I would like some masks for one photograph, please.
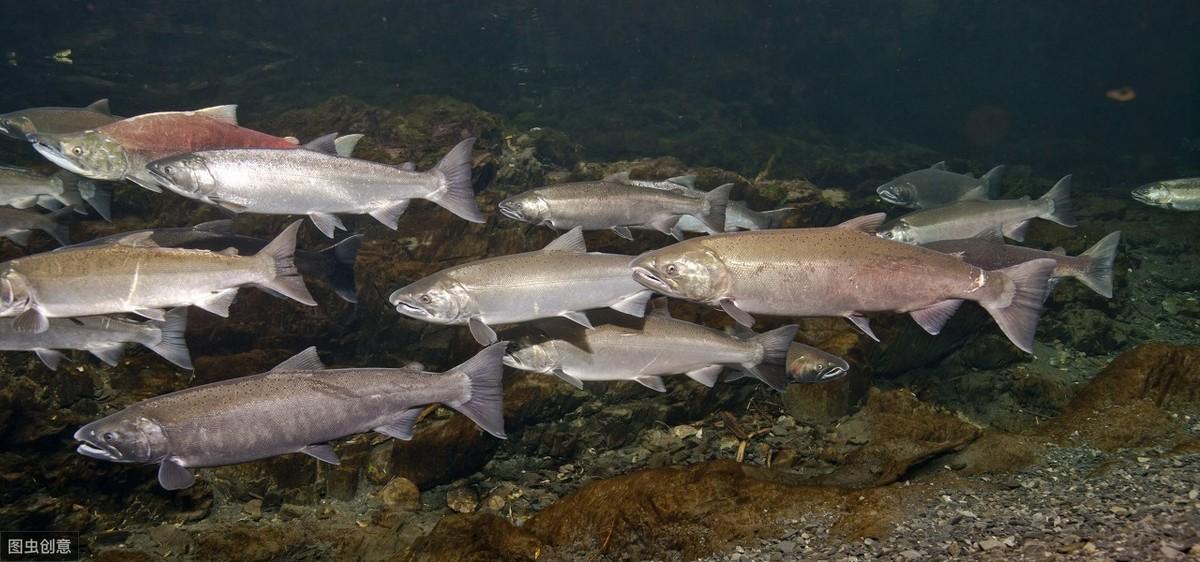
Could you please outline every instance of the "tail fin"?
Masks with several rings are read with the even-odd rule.
[[[1005,335],[1019,348],[1032,354],[1035,333],[1045,299],[1049,290],[1048,281],[1057,264],[1054,259],[1043,258],[995,271],[1004,275],[1011,283],[1005,290],[1005,295],[996,302],[981,303],[994,318]]]
[[[1082,254],[1090,259],[1087,269],[1075,276],[1076,278],[1097,293],[1107,298],[1111,298],[1113,289],[1113,266],[1120,238],[1120,232],[1116,231],[1107,235]]]
[[[730,192],[734,186],[731,182],[713,189],[705,194],[702,214],[693,215],[714,233],[720,233],[725,231],[726,213]]]
[[[328,277],[328,281],[338,296],[347,302],[356,303],[357,297],[354,270],[358,252],[364,235],[358,234],[346,238],[320,252],[330,265]]]
[[[476,139],[470,138],[461,142],[445,155],[432,172],[439,177],[439,188],[425,198],[468,221],[478,223],[485,222],[475,200],[475,195],[472,185],[472,150]]]
[[[742,368],[748,375],[758,379],[772,388],[781,392],[786,389],[788,381],[785,368],[786,359],[789,347],[792,343],[798,329],[798,325],[787,325],[746,339],[749,341],[761,345],[763,349],[763,355],[761,361],[757,364],[742,364]],[[744,333],[749,330],[745,330],[737,333]]]
[[[759,213],[763,220],[758,226],[761,229],[776,229],[782,227],[786,219],[796,208],[787,207]]]
[[[111,209],[112,187],[110,184],[98,182],[93,180],[80,178],[76,184],[77,189],[83,200],[90,204],[95,211],[106,221],[111,222]]]
[[[998,165],[991,169],[980,178],[980,182],[984,187],[986,196],[985,199],[995,199],[1000,192],[1000,186],[1005,169],[1005,165]]]
[[[1061,179],[1045,194],[1038,200],[1043,201],[1047,200],[1051,201],[1050,208],[1046,214],[1040,217],[1068,227],[1075,227],[1076,223],[1073,214],[1070,195],[1072,176],[1067,174]]]
[[[501,341],[489,346],[465,362],[447,372],[451,374],[463,374],[468,378],[469,388],[464,402],[447,405],[465,415],[490,434],[502,439],[506,438],[503,415],[503,367],[502,360],[509,342]]]
[[[299,302],[311,306],[316,305],[294,263],[294,257],[297,233],[302,221],[295,221],[265,247],[256,254],[271,262],[275,276],[263,286]]]
[[[160,356],[183,369],[192,370],[193,366],[185,338],[188,307],[178,307],[167,312],[163,323],[155,322],[161,330],[160,338],[157,343],[146,346]]]
[[[60,245],[65,246],[70,244],[68,225],[62,223],[63,219],[74,212],[73,207],[64,207],[45,216],[49,221],[44,228],[45,232],[53,237],[58,241]]]

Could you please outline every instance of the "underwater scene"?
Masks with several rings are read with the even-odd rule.
[[[867,1],[294,2],[43,1],[7,3],[0,66],[0,541],[0,560],[707,561],[1200,560],[1200,22],[1200,4],[1182,1],[1025,2],[922,0]]]

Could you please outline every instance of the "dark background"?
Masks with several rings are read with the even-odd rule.
[[[663,147],[645,137],[686,139],[678,154],[691,164],[757,170],[769,150],[736,150],[763,138],[802,137],[836,145],[874,146],[897,141],[927,146],[953,157],[1049,167],[1105,165],[1118,175],[1194,173],[1199,165],[1200,2],[1190,1],[1019,1],[962,0],[734,2],[724,0],[583,2],[566,1],[447,2],[294,0],[285,2],[7,1],[2,38],[7,63],[1,71],[0,111],[32,105],[84,104],[108,96],[119,114],[239,102],[243,116],[264,115],[346,93],[383,106],[416,94],[451,95],[501,114],[517,127],[548,126],[563,129],[593,158],[647,156]],[[1122,104],[1105,97],[1108,89],[1133,87],[1137,99]],[[54,63],[48,56],[71,47],[74,64]]]

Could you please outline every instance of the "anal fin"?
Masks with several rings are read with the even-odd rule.
[[[340,461],[333,449],[329,444],[323,443],[306,446],[298,452],[303,453],[326,463],[336,465],[340,464]]]

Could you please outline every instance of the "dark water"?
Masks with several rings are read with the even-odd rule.
[[[290,2],[7,2],[0,42],[0,113],[36,106],[82,106],[104,97],[121,116],[237,103],[241,124],[276,135],[365,134],[360,158],[429,167],[463,136],[477,136],[473,183],[487,224],[472,226],[430,205],[415,204],[394,233],[365,216],[345,219],[350,231],[367,235],[356,264],[358,304],[344,303],[320,281],[309,281],[319,306],[312,310],[244,288],[228,320],[193,309],[186,338],[197,369],[184,373],[140,348],[111,369],[80,352],[54,372],[21,351],[0,354],[0,530],[78,531],[87,556],[290,559],[695,559],[782,535],[774,523],[741,521],[734,539],[683,516],[681,540],[643,520],[597,544],[558,528],[609,519],[569,503],[553,507],[586,484],[650,469],[702,466],[731,457],[762,468],[789,454],[773,484],[886,489],[898,479],[916,478],[970,438],[908,458],[888,480],[893,462],[857,454],[866,437],[832,441],[844,422],[876,432],[866,389],[913,390],[922,401],[957,412],[989,432],[1039,437],[1043,421],[1069,415],[1077,392],[1115,357],[1145,343],[1166,343],[1191,351],[1200,341],[1200,263],[1195,258],[1199,215],[1144,206],[1128,196],[1137,184],[1200,175],[1200,6],[1188,1],[1023,2],[910,0],[891,2],[315,2]],[[964,308],[935,339],[898,314],[877,318],[878,345],[835,321],[802,319],[800,341],[845,353],[855,375],[820,390],[794,386],[782,395],[746,381],[709,390],[679,376],[662,396],[632,383],[591,383],[580,393],[553,377],[506,371],[508,441],[493,440],[444,408],[430,414],[406,446],[364,434],[335,443],[343,464],[332,468],[298,455],[199,472],[198,486],[175,493],[158,488],[153,467],[104,463],[74,454],[76,427],[158,394],[262,371],[311,345],[332,365],[397,367],[414,360],[441,372],[479,351],[465,327],[438,328],[397,315],[385,298],[392,290],[451,265],[540,248],[553,238],[549,231],[520,228],[494,211],[501,198],[547,184],[596,178],[629,167],[651,180],[697,172],[703,190],[728,181],[753,209],[798,206],[789,227],[827,226],[870,212],[903,213],[875,197],[876,185],[943,159],[954,171],[980,174],[997,164],[1008,165],[1000,196],[1040,196],[1061,176],[1073,173],[1077,229],[1036,221],[1025,245],[1079,254],[1111,231],[1122,231],[1112,300],[1067,279],[1047,302],[1032,357],[1016,352],[979,310]],[[228,218],[212,206],[123,184],[115,187],[113,224],[82,216],[71,226],[73,240]],[[632,243],[605,233],[587,236],[590,250],[633,255],[672,243],[669,237],[637,230]],[[25,144],[4,139],[0,163],[54,170]],[[269,239],[291,220],[236,216],[235,231]],[[676,316],[719,328],[731,324],[719,311],[680,302],[671,305]],[[528,530],[528,536],[474,518],[456,529],[462,511],[490,513]],[[331,244],[306,222],[300,246],[316,250]],[[862,541],[851,533],[823,538],[829,548]],[[1170,449],[1175,443],[1147,438],[1127,445]],[[8,243],[5,260],[26,253]],[[28,251],[54,248],[41,238]],[[734,503],[759,507],[757,496]],[[1195,440],[1197,427],[1176,431]]]

